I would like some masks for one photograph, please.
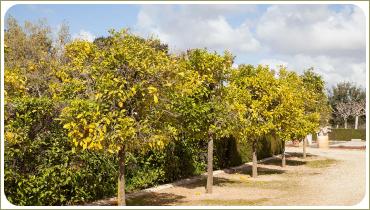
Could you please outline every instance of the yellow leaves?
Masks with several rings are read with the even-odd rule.
[[[92,55],[94,52],[94,44],[87,41],[80,40],[76,40],[68,44],[65,48],[66,52],[65,55],[72,60],[72,62],[76,64],[77,65],[82,65],[85,59]]]
[[[96,94],[95,95],[95,99],[97,100],[101,98],[102,97],[102,93],[98,93]]]
[[[106,123],[108,126],[111,122],[110,119],[106,117],[103,118],[103,119]]]
[[[71,127],[71,124],[70,123],[66,123],[63,127],[63,128],[68,129],[72,128]]]
[[[158,141],[156,142],[158,147],[163,148],[164,146],[164,145],[163,141]]]
[[[15,135],[14,134],[14,133],[8,131],[6,132],[5,133],[5,138],[10,141],[13,139]]]
[[[120,101],[119,103],[118,101],[118,105],[121,109],[123,107],[123,103]]]
[[[164,148],[166,140],[166,136],[161,134],[155,134],[157,135],[152,135],[149,142],[148,143],[149,147],[153,149],[160,149]]]
[[[148,89],[149,94],[152,94],[157,92],[157,88],[153,87],[154,86],[150,86],[146,89]]]
[[[135,86],[131,88],[131,91],[134,93],[136,93],[136,89],[137,90]]]
[[[87,143],[85,143],[81,142],[83,149],[84,151],[87,147]]]
[[[75,147],[77,147],[79,143],[76,138],[73,138],[72,141]]]
[[[25,94],[27,90],[26,85],[27,78],[23,76],[19,69],[10,69],[6,68],[4,72],[4,83],[5,91],[10,95],[21,96]]]
[[[158,99],[157,95],[153,95],[154,103],[158,103]]]
[[[151,94],[153,95],[153,99],[154,103],[158,103],[158,93],[157,95],[158,89],[156,87],[150,86],[147,88],[150,95]]]

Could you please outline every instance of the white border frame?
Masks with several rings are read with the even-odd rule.
[[[19,4],[138,4],[136,5],[145,4],[352,4],[357,6],[362,9],[366,17],[366,96],[367,100],[366,107],[366,118],[367,126],[369,123],[369,58],[369,1],[342,1],[338,2],[328,1],[251,1],[244,2],[240,1],[137,1],[139,2],[131,1],[124,2],[114,1],[33,1],[1,1],[1,73],[1,155],[1,187],[4,186],[4,46],[4,18],[7,11],[13,6]],[[1,189],[1,209],[83,209],[165,209],[245,209],[296,209],[368,209],[369,207],[369,129],[366,127],[366,193],[362,201],[353,206],[139,206],[128,206],[124,207],[120,206],[42,206],[16,206],[12,204],[6,199],[3,187]]]

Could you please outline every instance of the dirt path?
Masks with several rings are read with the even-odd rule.
[[[249,205],[270,206],[303,205],[307,206],[312,205],[354,205],[360,202],[365,194],[366,178],[365,171],[366,173],[366,154],[365,150],[349,150],[335,149],[325,150],[313,148],[308,148],[308,156],[304,161],[301,156],[301,148],[287,147],[287,154],[289,154],[287,160],[287,166],[283,168],[280,166],[281,162],[281,158],[275,158],[260,164],[258,169],[259,177],[254,179],[250,177],[251,165],[246,165],[236,170],[227,170],[214,176],[213,194],[205,194],[205,185],[206,181],[205,177],[191,184],[182,185],[147,193],[143,195],[130,197],[127,201],[127,205],[139,205],[143,206],[150,205],[215,205],[219,206],[228,205],[234,205],[238,206]],[[111,200],[110,205],[115,205],[114,200]]]
[[[337,162],[326,168],[318,168],[319,170],[317,175],[297,177],[298,182],[295,190],[300,193],[294,193],[278,198],[271,199],[270,201],[262,203],[262,205],[354,205],[360,202],[364,198],[366,182],[366,154],[364,150],[347,150],[335,149],[325,150],[313,149],[309,149],[310,154],[337,160]],[[295,151],[300,152],[301,148],[290,148],[289,151]],[[306,172],[302,172],[300,173],[307,174]]]

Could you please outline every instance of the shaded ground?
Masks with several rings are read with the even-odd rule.
[[[205,189],[206,179],[204,177],[191,184],[181,185],[132,197],[126,200],[128,205],[152,206],[165,205],[216,205],[220,206],[227,205],[260,205],[264,206],[277,205],[354,205],[361,201],[365,193],[365,151],[361,150],[338,150],[334,149],[326,150],[312,148],[308,148],[309,153],[306,159],[302,159],[301,152],[301,148],[295,148],[287,147],[287,167],[281,168],[281,158],[276,158],[260,164],[258,169],[259,177],[254,179],[249,175],[251,172],[251,165],[246,165],[237,170],[227,170],[214,176],[213,194],[206,194]],[[100,205],[115,205],[115,200],[111,198],[110,202],[100,203]]]

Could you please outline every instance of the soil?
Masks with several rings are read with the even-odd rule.
[[[258,178],[251,178],[251,165],[247,164],[235,170],[227,170],[214,176],[213,194],[209,194],[205,193],[206,176],[191,184],[180,185],[138,195],[139,196],[131,195],[127,201],[127,205],[153,206],[170,205],[178,205],[183,206],[194,205],[198,206],[205,205],[211,205],[222,206],[226,205],[241,206],[287,206],[291,205],[295,206],[346,205],[354,205],[360,202],[364,198],[366,182],[366,150],[348,150],[307,148],[308,155],[306,159],[303,159],[301,154],[302,148],[292,147],[286,147],[287,156],[286,167],[281,168],[281,159],[277,157],[265,162],[258,164]],[[116,203],[114,198],[103,201],[96,202],[91,205],[115,205]]]

